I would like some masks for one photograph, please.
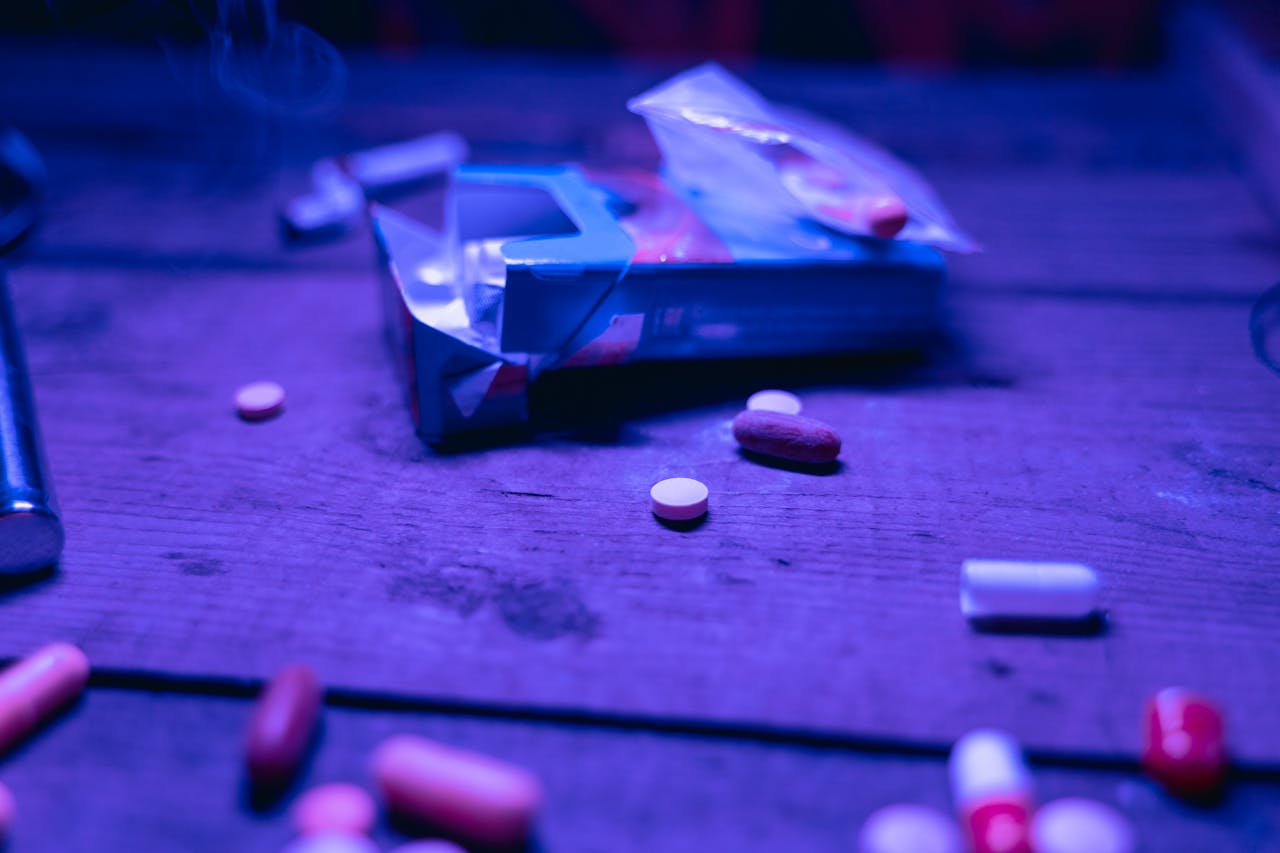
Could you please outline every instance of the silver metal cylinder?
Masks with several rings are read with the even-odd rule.
[[[64,535],[46,468],[26,365],[13,309],[4,278],[0,272],[0,572],[17,573],[33,571],[55,563],[62,550]]]

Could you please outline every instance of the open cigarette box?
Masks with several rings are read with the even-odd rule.
[[[906,348],[922,343],[936,329],[944,265],[939,252],[921,243],[850,236],[801,217],[780,217],[763,224],[709,194],[680,194],[653,172],[589,173],[575,167],[461,166],[453,172],[443,231],[431,229],[387,207],[370,208],[385,281],[383,296],[388,330],[405,371],[414,418],[421,436],[433,443],[480,430],[516,426],[529,421],[528,388],[548,371],[593,368],[635,361],[814,355]]]
[[[934,333],[945,270],[939,249],[975,251],[921,175],[874,143],[807,113],[773,104],[712,62],[674,77],[628,102],[631,111],[643,117],[663,153],[662,171],[598,171],[573,167],[459,166],[452,173],[442,230],[432,230],[384,206],[370,208],[386,282],[387,323],[407,374],[414,416],[420,433],[432,443],[480,430],[516,426],[530,421],[529,388],[547,373],[644,361],[821,355],[916,347]]]

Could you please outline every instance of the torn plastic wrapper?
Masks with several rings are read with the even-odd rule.
[[[761,241],[732,205],[710,195],[681,196],[651,172],[585,173],[574,167],[462,166],[454,172],[444,233],[436,232],[388,208],[375,205],[371,210],[388,286],[384,288],[388,324],[407,370],[418,431],[432,443],[472,432],[526,423],[529,385],[547,371],[645,361],[847,353],[918,345],[934,331],[944,267],[937,251],[917,243],[856,238],[801,217],[779,220],[769,241]]]
[[[976,251],[977,246],[958,226],[925,180],[914,170],[883,149],[860,136],[800,110],[774,105],[715,63],[707,63],[671,79],[630,101],[627,108],[644,117],[663,154],[665,177],[684,195],[710,194],[736,209],[744,229],[754,222],[756,239],[769,242],[774,223],[805,216],[843,233],[867,236],[892,236],[958,252]],[[908,217],[889,233],[882,233],[867,220],[867,206],[900,201]]]

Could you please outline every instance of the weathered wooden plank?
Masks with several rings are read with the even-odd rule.
[[[329,707],[319,750],[298,786],[344,780],[368,786],[367,758],[380,739],[406,730],[525,764],[542,778],[548,793],[537,849],[552,851],[701,851],[709,848],[740,851],[849,851],[862,820],[876,807],[892,802],[919,802],[950,809],[942,758],[642,731],[470,717]],[[284,846],[290,835],[285,802],[270,812],[254,814],[243,806],[239,750],[249,706],[245,700],[94,689],[80,708],[4,763],[3,778],[18,799],[19,815],[10,849],[18,853],[76,850],[273,850]],[[1120,769],[1081,769],[1039,764],[1033,768],[1039,797],[1044,801],[1063,796],[1089,796],[1112,804],[1132,817],[1147,850],[1178,851],[1270,850],[1280,836],[1280,803],[1274,784],[1237,784],[1222,808],[1193,810],[1172,801],[1135,773]],[[386,847],[398,839],[389,828],[380,825],[376,839]]]
[[[940,744],[976,724],[1003,724],[1040,749],[1134,754],[1142,697],[1166,683],[1187,682],[1220,697],[1231,712],[1234,749],[1247,762],[1280,762],[1280,720],[1270,683],[1280,667],[1280,544],[1274,535],[1279,484],[1276,378],[1252,359],[1244,302],[956,296],[957,347],[919,369],[888,363],[666,371],[607,377],[591,399],[606,405],[628,381],[651,410],[610,436],[550,437],[522,446],[436,456],[415,439],[379,331],[371,283],[355,275],[120,273],[23,269],[12,280],[69,535],[61,572],[0,602],[0,652],[19,654],[40,638],[68,636],[109,667],[259,677],[286,659],[309,658],[333,685],[455,702],[564,708],[628,716],[659,716]],[[958,616],[958,562],[976,555],[1084,559],[1104,572],[1111,629],[1101,638],[975,635]],[[726,428],[747,390],[762,383],[804,385],[807,411],[838,426],[847,438],[843,471],[824,478],[759,466],[739,458]],[[661,528],[646,510],[649,484],[682,473],[709,483],[714,507],[704,526],[684,533]],[[229,395],[241,381],[271,376],[290,389],[289,412],[276,422],[249,426],[231,416]]]

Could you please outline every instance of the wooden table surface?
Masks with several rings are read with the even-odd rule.
[[[303,782],[366,778],[365,758],[382,735],[415,730],[525,763],[541,775],[551,793],[537,843],[545,850],[851,850],[861,821],[877,805],[904,800],[948,805],[943,758],[951,741],[975,725],[1005,726],[1029,747],[1041,798],[1086,794],[1117,805],[1135,820],[1148,850],[1280,850],[1280,381],[1250,350],[1249,308],[1280,272],[1280,241],[1233,165],[1232,148],[1174,74],[893,77],[832,67],[764,66],[745,72],[765,93],[847,122],[917,164],[987,251],[949,260],[947,341],[921,357],[635,371],[603,382],[628,419],[615,430],[556,433],[519,445],[439,455],[417,440],[381,330],[369,234],[318,248],[281,247],[274,217],[315,158],[447,127],[464,133],[481,161],[654,163],[657,152],[623,101],[676,69],[513,57],[352,60],[348,96],[332,116],[259,116],[213,93],[190,57],[9,43],[0,52],[0,117],[27,132],[46,157],[52,178],[43,228],[10,273],[69,541],[58,570],[5,588],[0,603],[0,655],[15,657],[50,639],[80,643],[96,669],[88,699],[0,766],[21,807],[12,850],[274,850],[289,837],[282,809],[255,815],[240,802],[239,746],[252,692],[281,663],[310,662],[331,690],[323,743]],[[1082,560],[1102,573],[1108,627],[1098,636],[975,633],[957,611],[958,565],[969,556]],[[1171,683],[1200,688],[1224,704],[1240,776],[1222,807],[1201,810],[1169,800],[1136,771],[1141,702]],[[841,470],[823,477],[755,465],[739,457],[726,428],[748,391],[780,383],[801,393],[808,413],[837,425],[846,440]],[[646,508],[649,485],[677,474],[698,477],[713,491],[709,520],[684,533],[659,526]],[[236,386],[269,377],[289,389],[288,413],[264,425],[239,422],[228,403]]]

